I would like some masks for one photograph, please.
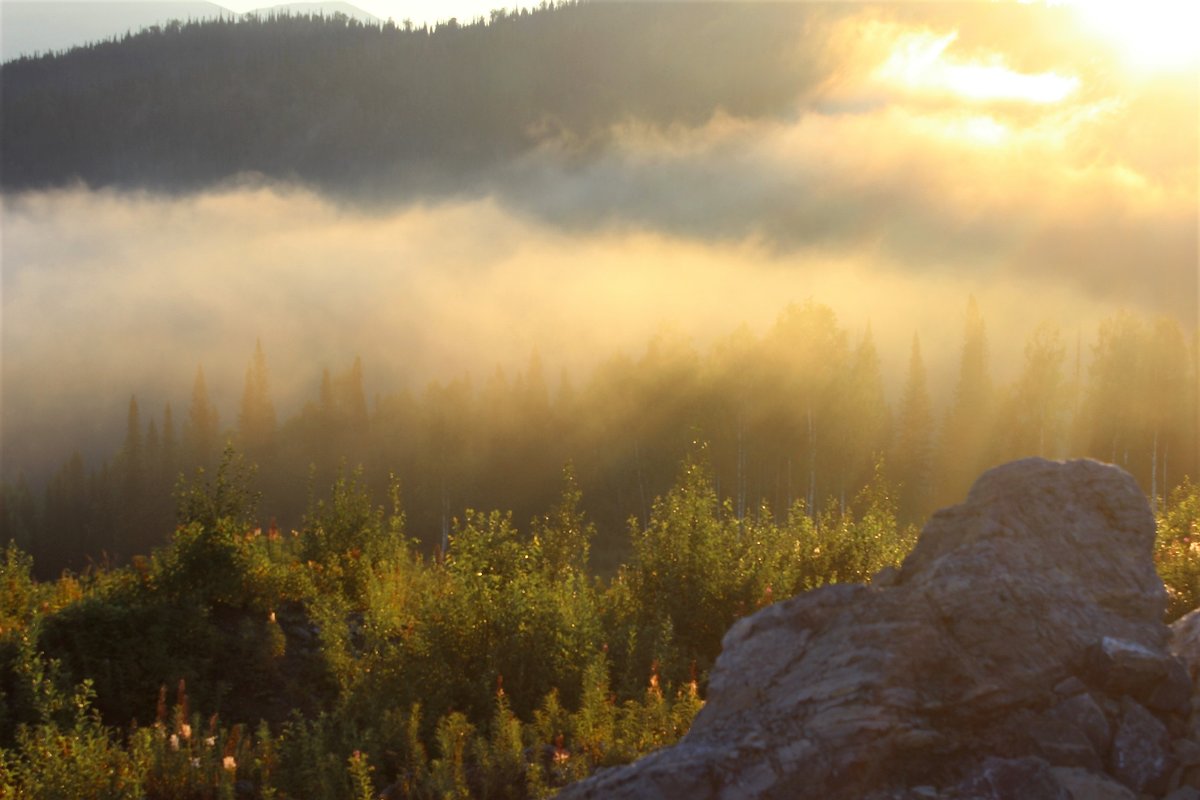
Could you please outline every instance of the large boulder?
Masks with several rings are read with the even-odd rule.
[[[711,676],[706,704],[681,742],[625,767],[605,770],[563,791],[560,798],[731,800],[738,798],[1074,798],[1082,786],[1103,787],[1108,796],[1163,794],[1178,787],[1183,771],[1174,740],[1186,735],[1192,692],[1185,667],[1169,650],[1170,630],[1162,623],[1166,594],[1153,566],[1154,520],[1144,496],[1127,472],[1098,462],[1027,459],[989,470],[976,482],[964,503],[934,514],[902,568],[882,574],[870,585],[831,585],[766,608],[731,627]]]

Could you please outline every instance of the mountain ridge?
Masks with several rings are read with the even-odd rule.
[[[632,121],[652,126],[699,125],[721,114],[749,118],[787,114],[793,97],[819,81],[818,50],[798,52],[789,45],[800,36],[809,14],[804,8],[770,4],[756,7],[570,3],[464,24],[416,28],[367,24],[340,15],[249,15],[151,29],[119,41],[42,59],[7,62],[0,71],[3,111],[0,179],[5,190],[72,184],[191,191],[249,174],[380,199],[488,191],[487,181],[512,180],[513,157],[536,152],[569,158],[583,156],[613,137],[615,127]],[[64,115],[90,134],[79,138],[60,123]]]
[[[29,0],[6,1],[0,4],[0,61],[64,53],[76,48],[121,38],[155,26],[163,26],[174,20],[183,22],[208,19],[239,18],[242,14],[217,3],[206,0],[104,0],[97,2],[82,0],[65,0],[61,2],[33,2]],[[383,20],[343,0],[328,2],[298,2],[259,7],[246,14],[263,16],[271,14],[342,14],[365,24],[383,25]]]

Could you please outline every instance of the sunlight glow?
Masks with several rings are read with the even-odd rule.
[[[957,37],[957,33],[941,34],[922,32],[903,36],[876,75],[886,81],[920,91],[947,92],[969,101],[978,102],[1012,101],[1036,104],[1050,104],[1062,101],[1076,90],[1080,81],[1072,76],[1063,76],[1053,72],[1030,74],[1017,72],[1006,66],[998,56],[982,62],[959,62],[948,57],[945,52]]]
[[[971,117],[962,123],[962,132],[963,138],[985,145],[999,145],[1007,141],[1011,131],[1004,125],[992,118],[986,117]]]
[[[1192,0],[1145,0],[1135,3],[1124,0],[1069,0],[1069,4],[1076,12],[1084,29],[1118,49],[1128,66],[1142,71],[1167,71],[1197,68],[1200,64],[1200,4]]]

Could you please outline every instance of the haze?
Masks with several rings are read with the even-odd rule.
[[[174,195],[77,187],[5,193],[3,203],[3,477],[43,477],[76,447],[99,454],[119,436],[131,393],[148,409],[185,405],[196,366],[203,365],[224,420],[232,419],[247,359],[259,339],[270,361],[276,402],[285,414],[316,394],[323,368],[339,368],[361,355],[372,395],[441,378],[523,364],[536,349],[553,376],[564,368],[579,378],[615,352],[639,353],[654,332],[668,325],[703,348],[741,326],[764,330],[787,304],[811,299],[831,305],[851,331],[872,329],[894,395],[916,331],[943,397],[957,362],[966,299],[978,298],[1001,376],[1015,372],[1027,336],[1046,318],[1087,342],[1101,320],[1122,309],[1174,318],[1191,333],[1197,325],[1197,86],[1194,60],[1149,64],[1107,33],[1061,24],[1074,14],[1058,11],[1037,31],[977,21],[970,5],[861,7],[814,18],[806,47],[822,51],[821,70],[778,115],[738,116],[719,110],[700,124],[654,125],[631,117],[587,142],[549,132],[534,149],[482,168],[466,190],[386,201],[247,176],[211,190]]]

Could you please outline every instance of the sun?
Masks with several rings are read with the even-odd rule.
[[[1152,72],[1194,70],[1200,67],[1200,2],[1192,0],[1069,0],[1067,4],[1075,11],[1083,29],[1114,47],[1128,67],[1138,71]]]

